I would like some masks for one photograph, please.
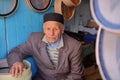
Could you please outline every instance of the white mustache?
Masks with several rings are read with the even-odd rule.
[[[56,38],[56,36],[48,36],[48,38]]]

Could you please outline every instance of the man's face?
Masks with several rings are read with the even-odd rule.
[[[55,43],[58,39],[59,41],[59,39],[61,35],[62,33],[63,35],[64,29],[64,28],[62,24],[58,22],[54,21],[48,21],[44,23],[44,31],[46,38],[49,43]]]

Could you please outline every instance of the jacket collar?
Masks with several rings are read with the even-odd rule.
[[[59,49],[64,46],[63,41],[63,36],[61,36],[61,38],[55,43],[48,43],[47,38],[46,40],[46,36],[45,35],[42,39],[42,41],[46,43],[53,48],[58,48]]]

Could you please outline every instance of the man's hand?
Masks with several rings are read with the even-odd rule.
[[[26,70],[25,65],[21,62],[18,62],[14,63],[12,67],[10,69],[9,73],[14,77],[21,77],[24,70],[25,71]]]

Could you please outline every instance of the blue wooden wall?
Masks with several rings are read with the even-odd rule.
[[[46,13],[55,11],[54,10],[54,6],[53,8],[54,2],[54,0],[52,0],[52,3],[50,7],[47,11],[43,12],[36,12],[32,10],[26,5],[25,0],[19,0],[19,4],[17,9],[14,14],[13,14],[10,16],[6,18],[0,17],[0,59],[6,58],[6,57],[10,50],[20,44],[21,44],[27,40],[31,32],[41,32],[44,30],[42,29],[43,23],[43,15]]]

